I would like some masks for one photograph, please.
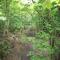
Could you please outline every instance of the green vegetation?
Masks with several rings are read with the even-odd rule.
[[[3,57],[7,56],[8,53],[9,55],[12,50],[12,46],[10,42],[13,41],[9,38],[11,33],[11,35],[13,35],[10,37],[14,38],[12,36],[15,35],[14,37],[17,36],[18,40],[24,44],[26,44],[30,43],[32,46],[32,47],[27,55],[28,56],[30,60],[60,60],[60,0],[35,0],[37,1],[33,0],[30,0],[30,3],[29,1],[27,2],[28,1],[24,2],[26,1],[21,2],[21,0],[1,0],[0,3],[0,56],[1,60],[3,60]]]

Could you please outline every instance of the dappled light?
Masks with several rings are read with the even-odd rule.
[[[60,60],[60,0],[0,0],[0,60]]]

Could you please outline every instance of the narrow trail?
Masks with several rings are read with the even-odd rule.
[[[4,42],[4,38],[11,46],[11,51],[5,56],[4,56],[3,60],[30,60],[30,59],[27,55],[32,47],[33,46],[29,43],[25,44],[27,43],[23,43],[18,40],[18,37],[14,36],[16,35],[11,34],[10,33],[8,37],[8,35],[5,37],[2,36],[4,35],[0,36],[0,40],[3,40]]]

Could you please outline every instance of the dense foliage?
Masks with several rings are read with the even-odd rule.
[[[60,58],[59,59],[60,53],[60,1],[58,0],[40,0],[36,1],[34,0],[30,0],[32,1],[24,4],[25,3],[20,1],[22,0],[1,0],[0,3],[0,30],[1,36],[4,36],[5,32],[7,31],[13,34],[19,35],[18,36],[18,37],[20,40],[21,41],[24,43],[31,43],[33,48],[31,49],[27,55],[30,57],[30,60],[59,60]],[[0,37],[0,41],[1,40],[3,41],[1,42],[0,43],[0,58],[1,56],[1,50],[2,52],[2,56],[3,54],[7,55],[9,51],[10,52],[11,51],[11,47],[9,42],[5,41],[7,39],[5,38],[6,39],[1,39],[3,37]],[[20,33],[20,35],[17,34]]]

